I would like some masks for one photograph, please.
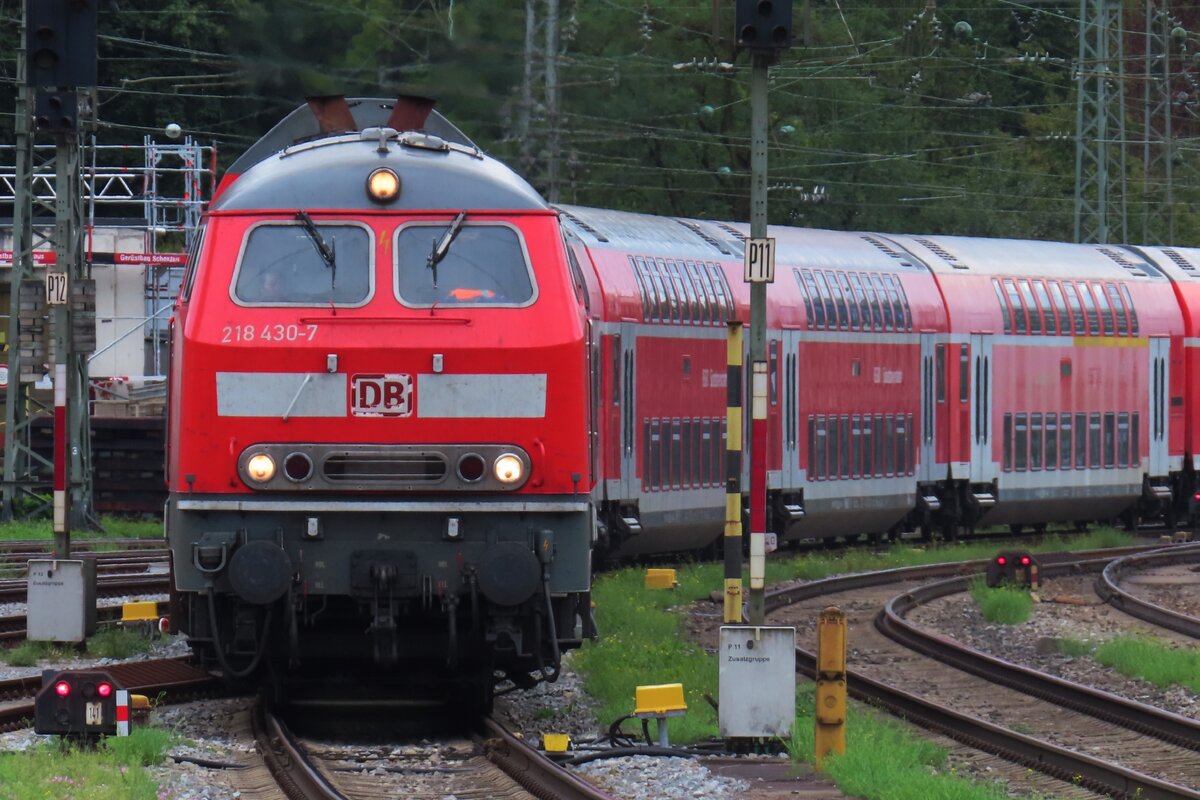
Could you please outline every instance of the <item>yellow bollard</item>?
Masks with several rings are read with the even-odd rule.
[[[819,614],[817,629],[817,669],[815,723],[815,763],[817,770],[821,770],[824,757],[830,754],[845,754],[845,726],[847,703],[846,667],[847,639],[847,623],[845,614],[835,607],[829,607]]]

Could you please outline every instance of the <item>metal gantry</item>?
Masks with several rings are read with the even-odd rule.
[[[1143,206],[1141,239],[1144,244],[1170,244],[1175,241],[1174,218],[1174,148],[1172,124],[1172,31],[1177,23],[1170,13],[1169,0],[1146,0],[1145,29],[1145,68],[1143,92],[1143,111],[1144,121],[1142,200]]]
[[[1120,0],[1080,0],[1079,58],[1076,67],[1077,95],[1076,149],[1075,242],[1127,242],[1125,91],[1122,6]]]
[[[35,145],[31,113],[34,91],[26,82],[27,63],[24,52],[18,51],[18,98],[17,103],[13,251],[8,338],[8,377],[3,481],[0,487],[0,519],[8,520],[40,513],[53,504],[55,519],[55,555],[69,556],[70,529],[87,526],[93,518],[90,432],[87,401],[87,351],[80,349],[88,337],[80,335],[78,322],[87,322],[86,309],[90,270],[84,259],[84,234],[79,127],[56,133],[53,155]],[[50,409],[38,401],[31,390],[35,382],[54,373],[55,459],[49,462],[33,448],[33,423],[49,416]],[[34,274],[34,251],[52,244],[56,263],[46,271],[46,291]],[[55,175],[50,198],[34,193],[34,175]],[[54,216],[55,226],[48,231],[34,228],[34,209],[45,210]],[[63,294],[49,315],[45,314],[50,286],[61,285]],[[44,478],[43,468],[54,472],[53,482]],[[55,492],[53,501],[48,500],[48,490]]]

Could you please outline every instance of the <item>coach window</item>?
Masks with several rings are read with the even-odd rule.
[[[848,313],[846,303],[846,299],[843,294],[836,274],[832,271],[826,269],[825,273],[834,303],[836,310],[837,328],[840,330],[848,330],[849,326]]]
[[[839,452],[840,476],[843,478],[849,478],[851,469],[850,458],[850,441],[851,437],[850,418],[848,415],[842,415],[840,421],[838,441],[839,445]]]
[[[676,321],[682,323],[691,321],[691,312],[686,283],[681,274],[678,264],[672,259],[667,259],[666,267],[673,291],[672,292],[676,307]]]
[[[1028,330],[1028,320],[1022,303],[1020,294],[1013,279],[1006,279],[1002,280],[1009,301],[1009,305],[1012,309],[1014,325],[1014,333],[1020,335],[1026,334]]]
[[[819,291],[818,286],[813,274],[810,270],[802,270],[803,281],[807,289],[808,296],[811,296],[813,304],[813,315],[809,326],[819,329],[824,329],[826,325],[826,320],[824,303]]]
[[[1103,416],[1103,464],[1104,468],[1109,469],[1113,468],[1116,462],[1115,453],[1115,438],[1116,434],[1115,427],[1115,412],[1106,412]]]
[[[1063,412],[1060,416],[1060,434],[1059,439],[1060,445],[1059,462],[1061,469],[1068,470],[1072,468],[1072,415],[1067,412]]]
[[[1048,413],[1045,417],[1045,453],[1044,466],[1046,470],[1056,470],[1058,466],[1058,439],[1057,416],[1055,413]]]
[[[861,321],[861,330],[870,330],[871,326],[871,312],[861,280],[860,274],[851,272],[848,276],[853,287],[854,295],[858,308],[858,315]]]
[[[660,276],[665,290],[666,306],[663,319],[667,322],[678,323],[681,319],[681,297],[664,258],[656,258],[657,270]]]
[[[873,456],[873,452],[875,445],[873,436],[874,432],[873,421],[871,415],[864,415],[862,422],[862,435],[863,439],[862,462],[862,475],[865,477],[871,477],[874,473],[875,466]]]
[[[1028,311],[1029,323],[1029,332],[1032,336],[1041,334],[1043,329],[1040,312],[1029,281],[1025,279],[1018,280],[1024,307]]]
[[[875,288],[882,314],[883,330],[890,331],[894,330],[893,311],[887,289],[881,276],[877,274],[871,274],[872,282]]]
[[[1101,414],[1098,412],[1093,412],[1089,414],[1088,425],[1088,466],[1092,469],[1096,469],[1101,468],[1102,461],[1101,456]]]
[[[1033,412],[1030,416],[1030,470],[1040,471],[1042,467],[1042,456],[1044,436],[1043,421],[1042,414]]]
[[[707,316],[704,309],[703,293],[693,272],[688,266],[687,262],[680,260],[678,264],[681,276],[687,293],[690,310],[690,321],[694,324],[707,324]]]
[[[1129,412],[1120,412],[1117,416],[1117,466],[1120,468],[1126,468],[1130,466],[1129,427]]]
[[[719,294],[713,284],[710,275],[702,262],[695,262],[693,266],[698,276],[706,298],[707,318],[712,325],[720,325],[723,321],[720,312]]]
[[[644,270],[644,261],[639,257],[630,256],[629,259],[641,299],[643,316],[643,321],[649,321],[650,317],[650,300],[645,281]]]
[[[997,278],[991,278],[993,286],[998,299],[1003,319],[1004,334],[1012,334],[1013,323],[1012,322],[1012,315],[1008,305],[1004,290]]]
[[[935,346],[936,361],[935,374],[937,404],[944,404],[946,400],[946,382],[947,378],[946,369],[946,345],[940,343]]]
[[[248,231],[234,276],[233,299],[240,305],[264,306],[313,305],[361,306],[371,297],[374,275],[374,247],[372,234],[365,226],[343,223],[333,224],[317,222],[310,228],[297,223],[264,222],[254,225]],[[426,241],[424,246],[427,257],[430,243]]]
[[[779,363],[779,340],[771,340],[769,347],[769,401],[772,406],[777,406],[779,395],[778,389]]]
[[[693,261],[680,261],[681,267],[696,296],[696,316],[694,320],[699,324],[708,325],[711,321],[711,304],[708,299],[704,283]]]
[[[851,460],[850,477],[854,478],[858,478],[862,477],[862,431],[861,418],[858,414],[851,417]]]
[[[884,283],[887,288],[887,295],[889,299],[893,313],[895,330],[900,331],[905,330],[905,316],[900,294],[898,289],[898,285],[893,275],[887,274],[882,276]]]
[[[1087,331],[1084,312],[1078,295],[1076,286],[1071,282],[1064,282],[1063,285],[1071,312],[1073,323],[1073,335],[1080,336],[1086,335]]]
[[[885,470],[885,433],[884,416],[878,414],[874,416],[872,428],[873,434],[873,443],[874,451],[873,455],[874,477],[883,477]]]
[[[1115,335],[1115,326],[1113,318],[1112,310],[1105,295],[1103,287],[1099,284],[1090,284],[1090,287],[1096,299],[1102,324],[1103,336],[1111,336]]]
[[[1131,424],[1130,437],[1131,443],[1130,450],[1131,466],[1141,468],[1140,447],[1140,413],[1134,412],[1131,418]]]
[[[724,312],[722,316],[722,321],[733,319],[735,315],[733,297],[724,272],[720,266],[712,262],[706,262],[714,283],[714,288],[717,292],[719,301],[722,305]]]
[[[853,291],[848,275],[844,272],[836,273],[841,291],[846,301],[848,310],[849,330],[859,330],[860,326],[860,320],[858,303]]]
[[[1086,469],[1088,465],[1087,459],[1088,421],[1087,414],[1083,413],[1075,413],[1075,467],[1078,469]]]
[[[825,330],[836,329],[837,321],[837,312],[833,297],[826,279],[825,274],[820,271],[814,271],[819,293],[823,302],[825,313]]]
[[[1100,325],[1099,316],[1092,293],[1089,286],[1086,282],[1080,282],[1078,285],[1081,301],[1085,310],[1088,323],[1088,335],[1095,336],[1099,336],[1101,330]]]
[[[684,480],[682,465],[685,463],[683,449],[685,442],[682,435],[681,418],[672,418],[671,423],[671,483],[674,488],[681,488]]]
[[[872,283],[870,274],[866,273],[861,273],[864,290],[866,294],[867,300],[871,313],[870,317],[872,330],[877,331],[883,330],[883,318],[878,295],[876,290]]]
[[[1105,292],[1110,303],[1114,310],[1116,318],[1116,334],[1119,336],[1129,336],[1129,331],[1128,318],[1121,294],[1114,283],[1105,283],[1104,288]]]
[[[959,350],[960,354],[959,359],[959,402],[964,404],[969,402],[969,387],[970,363],[969,346],[963,343]]]
[[[807,328],[812,329],[814,324],[814,314],[813,303],[798,269],[793,269],[793,273],[805,307]]]
[[[840,427],[837,415],[829,415],[828,420],[828,430],[827,445],[828,449],[827,462],[827,477],[831,479],[837,479],[840,471],[839,456]]]
[[[1054,309],[1051,304],[1048,292],[1043,282],[1039,280],[1032,282],[1044,322],[1044,330],[1047,335],[1056,335],[1058,331]]]
[[[1004,471],[1011,471],[1013,467],[1013,415],[1010,413],[1005,413],[1003,419],[1003,467]]]
[[[1061,286],[1055,281],[1048,281],[1047,283],[1057,315],[1058,321],[1058,329],[1061,335],[1069,335],[1071,332],[1071,318],[1067,309],[1066,303]]]
[[[1129,319],[1130,335],[1135,336],[1139,335],[1139,326],[1136,311],[1128,287],[1124,284],[1120,284],[1119,288],[1124,299]]]
[[[884,417],[884,425],[883,429],[884,437],[884,462],[883,467],[885,475],[889,477],[893,476],[894,472],[895,457],[895,440],[896,428],[894,416],[889,414]]]
[[[827,441],[826,418],[822,415],[817,415],[815,421],[815,459],[810,466],[812,477],[819,480],[824,478],[826,474],[827,452]]]
[[[900,415],[897,433],[897,475],[908,475],[912,464],[911,451],[913,440],[912,434],[913,428],[913,414]]]
[[[1015,414],[1014,426],[1014,468],[1018,471],[1026,471],[1028,466],[1028,415],[1023,413]]]
[[[888,276],[895,290],[899,303],[899,309],[897,313],[903,315],[903,330],[907,331],[911,331],[913,327],[911,308],[902,281],[899,276]]]

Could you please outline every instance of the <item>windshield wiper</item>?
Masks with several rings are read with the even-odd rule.
[[[295,217],[301,222],[307,234],[324,262],[332,271],[331,285],[336,285],[336,239],[333,246],[326,243],[310,215],[304,210],[298,210]]]
[[[427,260],[427,268],[432,270],[433,286],[437,288],[437,266],[445,257],[448,253],[450,246],[460,231],[467,216],[467,211],[463,210],[458,213],[440,239],[434,241],[431,252]]]

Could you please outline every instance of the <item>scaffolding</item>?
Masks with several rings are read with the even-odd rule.
[[[110,227],[138,229],[142,234],[142,252],[151,256],[165,248],[170,252],[185,252],[190,245],[215,184],[217,151],[214,145],[203,145],[188,136],[178,142],[160,143],[146,135],[140,145],[109,145],[96,143],[94,136],[82,148],[81,188],[88,234],[87,255],[90,260],[96,229]],[[145,265],[144,312],[139,324],[133,325],[123,336],[135,335],[140,331],[150,347],[146,371],[159,377],[165,373],[166,320],[181,283],[184,266],[147,261]],[[30,180],[34,203],[51,208],[57,199],[56,178],[53,168],[54,144],[34,146],[35,167]],[[17,145],[0,145],[0,209],[16,206],[20,184]],[[34,219],[34,227],[52,225],[52,219]]]

